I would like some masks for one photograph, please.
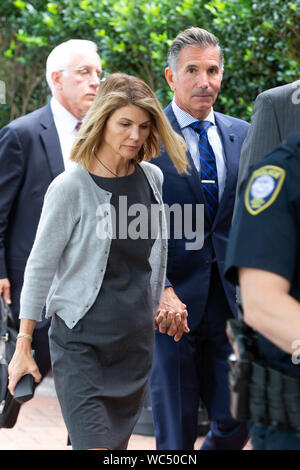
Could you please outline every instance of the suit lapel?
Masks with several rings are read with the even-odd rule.
[[[194,195],[196,199],[199,203],[204,203],[205,199],[200,181],[199,174],[195,166],[192,158],[189,151],[187,151],[187,155],[189,162],[190,166],[188,169],[188,175],[184,176],[189,184]],[[174,113],[171,106],[173,105],[169,104],[165,111],[167,117],[174,131],[179,134],[183,138],[184,138],[180,127]]]
[[[233,132],[231,120],[224,115],[217,112],[215,112],[215,118],[217,127],[221,137],[226,167],[226,180],[224,189],[214,221],[212,222],[210,214],[205,203],[205,195],[200,180],[198,171],[196,169],[189,151],[186,153],[190,164],[189,175],[185,176],[186,179],[198,203],[204,203],[206,215],[214,227],[216,225],[220,216],[226,207],[229,194],[235,186],[238,169],[240,147],[239,136]],[[172,109],[171,102],[165,110],[165,112],[174,131],[183,137],[180,127]]]
[[[224,205],[228,204],[227,203],[229,190],[230,192],[235,185],[238,170],[240,146],[239,141],[239,136],[234,133],[232,129],[232,124],[230,120],[224,115],[218,114],[220,113],[215,113],[215,118],[217,127],[220,134],[223,147],[223,151],[225,160],[226,168],[226,178],[224,190],[223,194],[221,198],[216,216],[214,221],[214,225],[216,224],[220,215],[224,209]]]
[[[50,170],[54,179],[57,176],[65,170],[64,165],[62,153],[58,135],[54,121],[50,105],[49,104],[45,107],[45,111],[41,118],[41,122],[42,130],[40,134],[44,147],[46,157],[48,161]]]

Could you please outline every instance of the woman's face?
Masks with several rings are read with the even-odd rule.
[[[151,131],[152,123],[150,114],[145,110],[137,106],[129,105],[116,110],[107,121],[104,131],[102,142],[99,151],[100,155],[111,157],[121,157],[129,160],[135,158]]]

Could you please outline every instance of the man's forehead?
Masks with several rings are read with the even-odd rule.
[[[179,57],[179,61],[186,66],[189,65],[193,65],[197,66],[201,62],[208,62],[213,63],[219,66],[220,64],[220,59],[219,52],[216,46],[201,47],[199,46],[187,46],[180,51]]]
[[[69,68],[81,69],[81,68],[94,66],[93,67],[101,68],[101,61],[99,55],[95,52],[92,52],[88,53],[82,53],[73,55],[70,60],[69,64]]]

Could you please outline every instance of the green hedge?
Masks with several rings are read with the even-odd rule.
[[[164,77],[164,70],[168,48],[173,38],[182,30],[191,26],[203,27],[217,35],[224,50],[225,70],[221,92],[216,107],[220,111],[249,120],[256,95],[263,90],[292,81],[299,78],[300,39],[300,0],[256,0],[210,0],[67,0],[52,1],[38,0],[5,0],[0,7],[0,79],[6,83],[6,104],[0,104],[0,126],[19,116],[31,111],[44,104],[49,97],[49,91],[45,83],[45,61],[50,50],[62,41],[73,38],[93,39],[98,45],[105,69],[109,72],[118,70],[139,76],[149,82],[164,106],[170,100],[171,94]]]

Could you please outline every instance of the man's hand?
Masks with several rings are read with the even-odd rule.
[[[154,326],[157,331],[158,328],[161,333],[166,333],[170,336],[174,336],[174,341],[179,341],[181,338],[184,332],[188,333],[190,331],[188,327],[187,320],[188,314],[186,309],[186,305],[182,303],[175,293],[173,287],[167,287],[164,291],[162,298],[161,303],[154,319]]]
[[[6,278],[2,278],[4,279],[0,279],[0,296],[2,295],[4,299],[7,304],[11,304],[10,289],[10,283],[8,279]]]

